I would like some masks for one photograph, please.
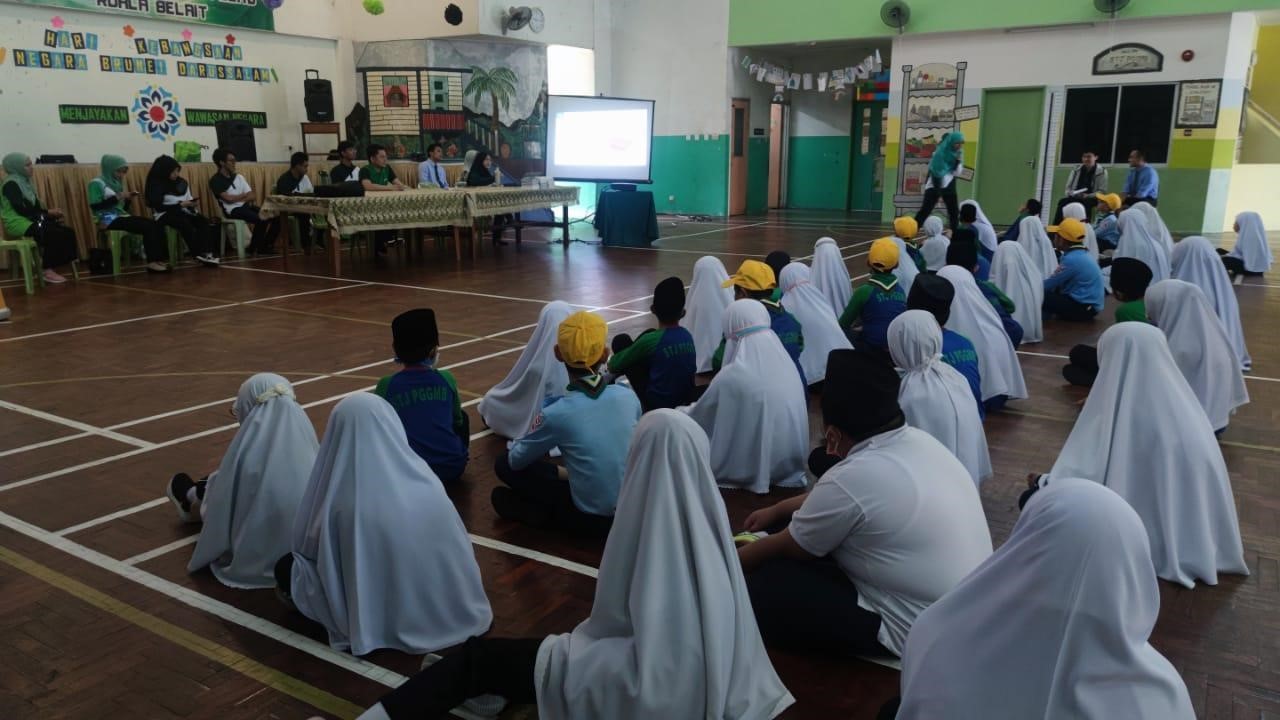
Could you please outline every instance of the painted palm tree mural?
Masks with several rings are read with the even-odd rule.
[[[502,143],[500,128],[499,109],[507,110],[516,94],[519,80],[516,74],[508,67],[497,67],[487,70],[473,65],[471,71],[472,75],[464,90],[464,96],[472,99],[478,104],[488,95],[492,103],[492,114],[490,120],[491,139],[489,144],[495,153]]]

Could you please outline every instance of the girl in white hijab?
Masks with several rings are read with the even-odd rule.
[[[291,384],[278,374],[260,373],[241,384],[232,412],[241,423],[217,470],[203,483],[191,484],[188,476],[180,475],[171,481],[169,495],[180,507],[196,505],[204,523],[187,571],[195,572],[207,566],[221,583],[236,589],[275,587],[274,567],[279,558],[291,550],[289,529],[305,492],[317,450],[315,430],[304,410],[298,405]]]
[[[332,648],[360,656],[384,647],[419,655],[455,645],[488,631],[493,619],[474,554],[464,526],[439,479],[409,445],[400,420],[389,403],[371,393],[356,393],[340,401],[330,416],[307,490],[293,524],[292,567],[288,575],[278,567],[279,580],[290,579],[287,595],[302,614],[326,627]]]
[[[723,332],[726,342],[723,366],[699,401],[683,408],[703,429],[711,439],[711,464],[717,480],[722,486],[745,489],[758,494],[768,493],[772,484],[787,487],[804,487],[809,440],[809,424],[805,390],[796,366],[771,328],[767,309],[757,300],[736,300],[725,313]]]
[[[970,199],[960,202],[960,209],[970,204],[974,207],[975,219],[972,225],[978,236],[981,253],[990,260],[998,244],[998,237],[993,225],[983,211],[977,200]],[[935,270],[930,265],[929,270]]]
[[[1201,236],[1191,236],[1184,239],[1177,244],[1172,255],[1171,269],[1173,278],[1190,282],[1201,289],[1223,325],[1232,346],[1241,361],[1241,369],[1247,371],[1251,368],[1251,359],[1248,352],[1239,313],[1238,303],[1229,274],[1209,241]]]
[[[695,262],[692,281],[687,296],[684,316],[679,323],[693,335],[696,353],[696,373],[706,373],[713,371],[713,356],[721,341],[724,311],[733,300],[733,290],[722,286],[729,276],[722,262],[714,256],[704,256]]]
[[[1149,321],[1163,331],[1175,362],[1198,399],[1215,431],[1222,432],[1236,408],[1248,403],[1249,399],[1240,367],[1241,363],[1219,318],[1213,313],[1203,292],[1196,286],[1181,280],[1172,279],[1150,285],[1144,300]]]
[[[908,252],[906,242],[896,235],[892,235],[888,237],[897,245],[900,261],[891,273],[898,279],[900,285],[905,293],[909,293],[920,270]]]
[[[946,327],[970,340],[974,345],[978,355],[983,403],[997,398],[1020,399],[1028,397],[1025,382],[1015,350],[996,312],[978,288],[971,272],[958,266],[948,264],[937,275],[948,280],[956,290]]]
[[[554,357],[558,326],[573,310],[566,302],[554,301],[545,306],[540,313],[537,324],[530,339],[513,368],[504,379],[488,391],[479,404],[478,410],[486,425],[500,436],[513,439],[521,437],[528,432],[534,419],[544,405],[547,397],[558,397],[565,394],[569,381],[564,365]]]
[[[783,292],[781,303],[784,309],[796,318],[803,330],[804,336],[804,345],[800,358],[804,376],[811,385],[825,380],[827,357],[832,349],[847,349],[852,347],[847,337],[838,325],[837,319],[830,314],[825,299],[810,282],[810,267],[798,262],[791,262],[782,270],[779,285]]]
[[[992,262],[991,279],[1016,305],[1012,316],[1023,329],[1022,343],[1033,343],[1042,341],[1044,337],[1041,309],[1044,297],[1044,285],[1041,271],[1026,253],[1019,242],[1003,242],[998,245]]]
[[[921,245],[921,252],[925,259],[927,270],[936,272],[946,265],[946,252],[950,242],[949,238],[943,234],[944,225],[940,217],[932,215],[924,221],[923,230],[926,238]]]
[[[897,720],[1023,720],[1030,718],[1049,720],[1192,720],[1195,716],[1185,684],[1171,663],[1148,643],[1160,610],[1159,589],[1142,520],[1116,493],[1083,479],[1056,479],[1028,502],[1008,540],[968,577],[920,615],[911,630],[903,657],[902,698]]]
[[[956,456],[969,472],[977,486],[990,477],[992,472],[985,433],[968,382],[958,371],[942,362],[942,332],[933,315],[923,310],[908,310],[893,320],[888,329],[889,351],[902,376],[897,399],[909,425],[929,433]]]
[[[1084,226],[1086,231],[1085,246],[1091,257],[1096,261],[1099,256],[1099,248],[1094,227],[1088,220],[1087,211],[1082,203],[1075,202],[1065,205],[1062,210],[1063,217],[1076,219],[1081,221]]]
[[[1042,279],[1047,278],[1055,273],[1059,263],[1052,244],[1039,217],[1029,215],[1020,221],[1017,242],[1021,244],[1026,253],[1040,272]]]
[[[1129,209],[1139,211],[1144,217],[1151,237],[1161,243],[1167,255],[1172,255],[1175,244],[1170,231],[1155,207],[1146,202],[1137,202]]]
[[[1141,212],[1133,212],[1131,208],[1121,213],[1118,222],[1121,236],[1113,257],[1131,257],[1143,262],[1152,270],[1152,283],[1168,279],[1171,273],[1170,266],[1170,253],[1165,250],[1163,242],[1151,234],[1148,221]]]
[[[838,318],[844,310],[852,296],[851,280],[840,250],[834,238],[824,237],[815,242],[814,255],[811,263],[812,269],[811,282],[826,299],[831,308],[833,316]]]
[[[472,639],[463,651],[440,660],[385,697],[359,720],[442,718],[465,698],[493,692],[517,703],[537,703],[538,717],[545,719],[666,720],[670,718],[713,718],[717,720],[769,720],[795,702],[771,666],[754,617],[726,513],[708,462],[708,439],[697,425],[678,411],[658,410],[645,415],[636,428],[619,497],[616,517],[604,550],[591,615],[570,633],[539,640]]]
[[[1039,478],[1040,485],[1063,478],[1084,478],[1113,489],[1132,506],[1145,525],[1157,576],[1190,588],[1198,580],[1216,586],[1219,572],[1247,575],[1233,495],[1225,463],[1206,414],[1174,361],[1161,330],[1145,323],[1123,322],[1105,330],[1099,342],[1099,373],[1081,412],[1049,476]]]
[[[1238,214],[1233,228],[1237,234],[1236,244],[1230,252],[1226,252],[1223,261],[1233,275],[1249,274],[1256,275],[1268,272],[1273,262],[1273,257],[1261,216],[1257,212],[1247,211]]]

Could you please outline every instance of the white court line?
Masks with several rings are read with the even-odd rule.
[[[1069,360],[1069,356],[1065,355],[1018,350],[1017,354],[1022,355],[1060,360]],[[1254,375],[1247,372],[1242,374],[1246,380],[1280,383],[1280,378],[1276,378]]]
[[[168,497],[161,497],[150,501],[84,522],[57,531],[53,534],[60,536],[65,536],[143,511],[169,502]]]
[[[571,561],[552,555],[514,545],[500,541],[471,534],[468,535],[473,544],[557,567],[593,578],[598,578],[598,572],[596,568]]]
[[[174,550],[194,544],[199,540],[199,532],[192,535],[172,542],[149,551],[133,556],[122,561],[125,565],[134,566],[166,554]]]
[[[42,411],[30,408],[0,399],[0,408],[27,415],[38,419],[72,428],[82,432],[100,436],[122,443],[142,448],[152,447],[153,443],[136,438]]]
[[[94,433],[84,432],[67,435],[24,446],[14,448],[0,452],[0,457],[21,453],[69,441],[92,436]]]
[[[701,232],[678,235],[660,238],[662,240],[671,240],[704,235],[720,232],[727,232],[738,229],[762,226],[769,224],[768,221],[763,221],[754,223],[738,225],[732,225],[720,228],[717,228]]]

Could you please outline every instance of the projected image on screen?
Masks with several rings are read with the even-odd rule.
[[[650,183],[650,169],[653,111],[653,101],[567,96],[550,96],[548,104],[548,160],[547,173],[556,179],[607,182],[618,181]]]

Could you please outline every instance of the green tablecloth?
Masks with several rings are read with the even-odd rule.
[[[647,247],[660,236],[653,194],[648,191],[605,191],[600,195],[594,224],[604,246]]]

